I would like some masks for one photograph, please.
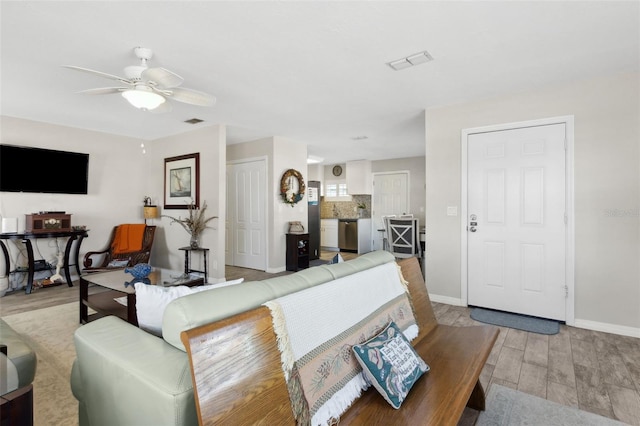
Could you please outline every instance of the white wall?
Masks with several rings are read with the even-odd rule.
[[[410,175],[409,190],[410,190],[409,199],[409,208],[408,213],[413,213],[419,220],[420,226],[425,225],[425,157],[409,157],[407,158],[402,158],[387,160],[372,161],[372,173],[376,173],[398,171],[409,171]]]
[[[574,83],[479,102],[429,109],[425,113],[426,139],[426,222],[428,233],[426,260],[426,279],[431,293],[447,298],[460,299],[460,218],[445,215],[448,204],[460,206],[460,138],[462,129],[497,124],[568,115],[575,115],[575,228],[576,238],[575,313],[577,326],[640,336],[640,82],[640,76],[637,72]]]
[[[201,201],[207,200],[209,214],[219,216],[224,224],[225,204],[226,131],[224,126],[213,126],[154,141],[144,141],[147,154],[142,154],[141,140],[85,130],[2,116],[0,124],[2,128],[0,143],[90,153],[88,195],[10,193],[0,192],[0,216],[5,217],[18,217],[20,231],[24,230],[24,215],[43,210],[63,210],[72,214],[72,225],[87,225],[90,235],[82,242],[80,262],[86,252],[105,248],[113,226],[123,223],[143,223],[142,199],[147,194],[158,204],[161,214],[166,213],[173,216],[186,215],[186,209],[163,212],[164,158],[196,152],[200,152]],[[158,226],[154,243],[151,262],[155,265],[181,271],[184,267],[184,253],[177,249],[189,244],[189,235],[177,224],[169,226],[169,219],[163,218],[148,222]],[[202,246],[210,248],[209,276],[213,282],[224,278],[224,227],[221,231],[209,229],[203,233]],[[55,259],[55,245],[49,240],[37,240],[36,258],[42,257],[49,261]],[[21,244],[9,243],[13,267],[26,264],[26,252]],[[55,177],[55,166],[50,170],[30,170],[26,164],[23,172],[41,175],[44,180]],[[24,280],[17,273],[13,279],[18,287],[24,285]],[[200,258],[194,258],[193,267],[198,270]],[[0,268],[4,269],[4,262],[0,262]],[[5,270],[0,270],[0,276],[4,275]]]
[[[143,223],[142,199],[144,195],[145,165],[146,159],[140,147],[141,140],[3,116],[0,120],[2,131],[0,143],[86,153],[89,154],[88,194],[48,194],[0,192],[0,216],[5,217],[18,217],[18,231],[24,231],[26,214],[47,210],[60,210],[72,214],[71,225],[87,225],[90,235],[82,242],[80,262],[85,252],[104,248],[113,226],[122,223]],[[33,241],[36,258],[43,258],[48,261],[54,260],[56,251],[54,240],[41,239]],[[22,243],[8,242],[11,251],[12,265],[26,265],[26,252]],[[43,179],[55,179],[55,168],[65,166],[52,164],[51,169],[43,170],[32,170],[27,163],[23,167],[23,173]],[[18,281],[15,285],[24,285],[21,274],[16,274],[13,279]],[[4,275],[4,266],[1,266],[0,276]],[[66,240],[59,243],[64,246]]]
[[[267,243],[268,247],[267,272],[275,273],[285,270],[286,258],[286,235],[290,221],[301,221],[306,230],[308,222],[308,206],[306,197],[293,207],[283,202],[280,193],[280,180],[285,171],[291,168],[299,171],[303,176],[306,185],[308,181],[307,164],[306,164],[307,150],[306,146],[280,137],[271,137],[253,141],[227,146],[227,161],[233,161],[256,158],[267,158],[267,187],[271,189],[267,195]]]
[[[307,148],[305,144],[296,143],[281,137],[274,137],[273,173],[274,171],[273,192],[275,196],[274,207],[275,213],[272,218],[271,228],[273,232],[273,249],[270,254],[270,265],[282,265],[279,269],[284,270],[286,265],[286,236],[289,226],[289,221],[301,221],[306,231],[308,228],[308,205],[307,192],[302,200],[293,206],[283,202],[280,193],[280,183],[282,175],[289,169],[295,169],[302,174],[305,184],[308,180],[307,165]]]
[[[160,139],[147,143],[147,155],[149,163],[148,175],[145,181],[148,194],[157,199],[162,215],[184,218],[188,216],[188,209],[162,209],[164,193],[164,158],[195,153],[200,153],[200,206],[207,202],[205,217],[218,216],[208,225],[215,229],[207,229],[202,233],[200,245],[210,249],[209,276],[212,282],[223,280],[225,275],[224,229],[226,208],[226,130],[224,124],[199,129],[189,132]],[[184,269],[184,252],[177,249],[189,245],[190,236],[179,224],[171,224],[171,219],[164,217],[158,220],[160,226],[157,231],[153,252],[154,265],[174,270]],[[203,270],[202,257],[194,253],[191,266],[195,269]]]
[[[307,165],[308,175],[308,180],[313,181],[317,181],[322,182],[324,179],[324,168],[325,167],[320,164],[309,164]]]

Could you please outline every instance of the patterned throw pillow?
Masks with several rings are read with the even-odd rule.
[[[392,320],[381,333],[361,345],[353,345],[353,353],[363,369],[364,378],[372,384],[391,406],[398,409],[419,377],[431,368],[423,361],[393,321]]]

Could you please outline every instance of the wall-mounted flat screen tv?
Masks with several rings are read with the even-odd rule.
[[[0,191],[11,192],[55,193],[66,194],[87,194],[88,188],[88,178],[89,154],[37,148],[0,144]]]

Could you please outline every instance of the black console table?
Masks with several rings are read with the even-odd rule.
[[[25,291],[28,295],[32,292],[33,279],[35,270],[34,263],[34,254],[31,239],[48,238],[68,238],[64,254],[64,271],[66,280],[69,287],[73,287],[69,267],[69,262],[73,241],[78,240],[73,254],[76,270],[79,277],[81,274],[78,260],[81,243],[84,238],[88,236],[87,231],[81,230],[79,231],[39,232],[40,233],[0,233],[0,247],[4,255],[7,274],[10,272],[10,259],[7,247],[2,240],[21,240],[25,245],[27,250],[28,264],[28,270],[27,285]]]

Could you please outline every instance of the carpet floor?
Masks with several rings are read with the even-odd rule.
[[[6,316],[2,319],[12,328],[22,336],[25,341],[37,353],[37,367],[34,383],[34,425],[39,426],[60,425],[71,426],[78,425],[78,408],[76,399],[73,397],[70,386],[70,375],[73,361],[76,356],[73,340],[73,334],[79,325],[78,302]]]

